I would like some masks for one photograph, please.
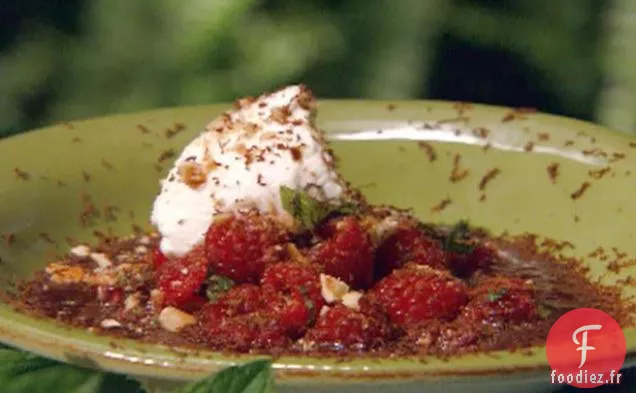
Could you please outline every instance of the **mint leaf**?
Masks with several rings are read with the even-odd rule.
[[[271,371],[271,360],[259,360],[240,366],[234,366],[226,369],[217,374],[200,381],[195,382],[175,391],[174,393],[274,393],[273,384],[273,377]]]
[[[311,197],[307,192],[299,190],[294,190],[285,186],[281,186],[280,191],[283,208],[297,220],[301,224],[304,229],[311,231],[320,223],[328,217],[335,214],[342,215],[347,215],[354,214],[359,210],[355,204],[347,202],[337,205],[325,202],[319,201]]]
[[[360,209],[359,206],[353,203],[349,202],[345,202],[341,204],[336,206],[332,206],[332,211],[328,214],[348,215],[352,215],[358,213]]]
[[[508,288],[502,288],[498,290],[493,292],[494,291],[489,291],[486,297],[489,302],[493,302],[497,301],[501,298],[508,292]]]
[[[217,275],[211,275],[208,279],[208,284],[206,290],[206,295],[209,300],[213,302],[217,301],[217,300],[231,288],[235,285],[234,281],[228,277]]]
[[[466,254],[472,252],[474,248],[474,246],[470,244],[470,240],[469,236],[470,232],[470,228],[468,222],[464,220],[460,220],[452,227],[448,235],[442,237],[440,240],[445,251]]]
[[[127,379],[123,376],[105,373],[81,368],[10,348],[2,347],[0,351],[0,385],[2,393],[99,393],[106,392],[137,393],[141,392],[137,383]]]
[[[311,230],[321,221],[326,217],[329,212],[322,203],[310,197],[307,192],[297,191],[282,185],[281,190],[281,195],[283,206],[305,229]]]
[[[95,393],[143,393],[138,383],[128,379],[124,376],[85,369],[6,347],[0,345],[0,392],[5,393]],[[185,386],[173,393],[275,393],[270,360],[259,360],[240,366],[230,367],[213,376]]]

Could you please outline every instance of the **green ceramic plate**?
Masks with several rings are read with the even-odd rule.
[[[521,233],[527,231],[574,243],[576,256],[583,257],[600,246],[636,255],[636,230],[633,225],[636,209],[632,194],[636,173],[636,141],[584,122],[502,108],[435,102],[401,102],[325,101],[320,105],[319,124],[329,132],[344,175],[362,189],[371,201],[413,208],[425,220],[447,224],[464,218],[497,232]],[[0,246],[0,276],[4,287],[17,278],[23,278],[44,265],[48,255],[68,248],[65,237],[89,241],[95,229],[130,234],[132,224],[145,225],[160,180],[172,162],[171,153],[176,153],[227,105],[171,109],[62,124],[7,139],[0,143],[0,232],[6,240]],[[400,360],[338,362],[297,357],[276,360],[278,382],[283,392],[302,385],[304,391],[431,391],[460,391],[468,385],[475,391],[532,391],[549,387],[549,372],[543,348],[535,348],[531,354],[501,353],[489,356],[468,356],[447,362]],[[0,304],[0,340],[54,358],[128,374],[165,384],[196,378],[247,357],[229,357],[207,352],[191,352],[102,337],[19,314]],[[614,256],[611,252],[606,260],[585,258],[594,276],[622,287],[626,296],[636,295],[635,281],[636,267],[626,267],[617,275],[606,270]],[[79,220],[87,195],[101,213],[101,218],[85,228]],[[630,365],[636,358],[636,328],[625,327]],[[458,154],[460,168],[469,174],[459,182],[448,181]],[[496,167],[501,173],[480,190],[481,177]],[[547,167],[558,163],[558,177],[550,178]],[[571,197],[585,184],[590,185],[579,199]],[[434,150],[426,149],[422,142],[428,141]],[[445,208],[436,212],[443,200]]]

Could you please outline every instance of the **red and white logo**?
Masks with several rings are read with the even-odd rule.
[[[553,383],[567,384],[581,388],[592,388],[607,384],[619,384],[621,376],[619,372],[624,362],[626,354],[626,344],[623,332],[619,324],[608,314],[600,310],[588,308],[583,308],[568,312],[558,319],[549,332],[546,345],[546,354],[552,370],[551,378]]]

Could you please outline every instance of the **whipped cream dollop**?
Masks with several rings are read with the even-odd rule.
[[[208,125],[205,130],[183,150],[165,179],[161,181],[161,191],[154,203],[151,220],[161,235],[160,249],[167,255],[181,256],[203,240],[216,215],[256,208],[263,212],[284,215],[280,192],[281,186],[306,191],[316,198],[322,200],[339,200],[346,191],[345,183],[336,171],[333,157],[327,148],[323,137],[313,124],[315,101],[310,91],[305,87],[300,85],[288,87],[256,98],[248,98],[237,101],[234,109],[225,113]]]

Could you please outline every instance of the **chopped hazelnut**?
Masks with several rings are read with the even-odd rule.
[[[134,309],[139,306],[140,302],[140,295],[139,293],[135,293],[130,295],[125,299],[124,306],[124,311],[130,311]]]
[[[322,274],[320,275],[321,289],[321,293],[323,297],[327,303],[332,303],[341,300],[345,294],[349,291],[349,286],[345,283],[337,278],[328,275]]]
[[[107,268],[111,266],[112,264],[111,260],[104,254],[102,253],[90,253],[90,258],[101,268]]]
[[[67,284],[76,283],[80,282],[84,278],[85,272],[81,267],[77,266],[69,266],[58,262],[54,262],[47,266],[45,270],[46,273],[49,274],[52,281],[59,284]]]
[[[346,293],[342,298],[342,304],[349,308],[356,310],[360,310],[359,301],[362,296],[362,293],[357,291],[353,291]]]
[[[84,245],[78,245],[72,248],[71,247],[70,253],[74,256],[80,258],[85,258],[89,256],[90,254],[90,249],[88,246]]]
[[[158,318],[159,322],[163,329],[172,332],[177,332],[183,329],[183,328],[196,322],[196,320],[193,316],[178,309],[173,307],[165,307],[160,313]]]
[[[109,329],[114,328],[118,328],[122,326],[122,324],[118,321],[114,319],[104,319],[100,324],[102,328]]]

